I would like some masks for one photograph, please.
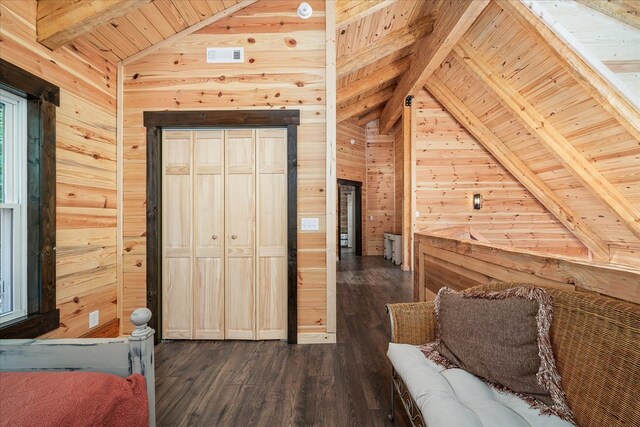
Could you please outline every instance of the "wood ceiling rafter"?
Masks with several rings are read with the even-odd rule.
[[[607,180],[600,173],[558,130],[500,75],[466,42],[461,41],[453,50],[460,62],[473,74],[477,76],[479,82],[487,89],[494,94],[503,106],[524,125],[527,130],[538,137],[537,140],[598,200],[605,204],[636,237],[640,238],[640,212]]]
[[[386,105],[380,121],[380,133],[385,134],[389,132],[401,115],[405,98],[409,95],[413,95],[423,87],[427,80],[440,65],[456,44],[472,25],[478,17],[489,4],[490,0],[449,0],[442,4],[432,33],[416,43],[415,60],[400,82],[393,96]]]
[[[409,68],[411,58],[408,56],[378,69],[373,70],[368,74],[357,80],[353,81],[342,87],[338,88],[337,104],[341,104],[353,98],[361,95],[369,90],[386,82],[394,79],[400,75]]]
[[[89,32],[100,26],[105,24],[114,19],[118,18],[143,5],[152,0],[112,0],[108,1],[88,0],[37,0],[37,8],[36,29],[38,42],[52,50],[56,49],[84,34]]]
[[[336,17],[337,29],[340,29],[348,25],[358,21],[382,9],[391,5],[397,1],[395,0],[351,0],[347,2],[342,2],[337,6]]]
[[[383,109],[383,107],[379,107],[363,114],[358,117],[357,121],[357,125],[361,127],[363,127],[368,123],[375,120],[379,119],[382,113]]]
[[[338,123],[353,117],[366,114],[369,111],[386,102],[393,94],[396,86],[390,86],[358,101],[345,106],[341,108],[338,106],[337,115],[337,121]]]
[[[621,22],[632,26],[640,30],[640,4],[635,0],[576,0],[577,2],[595,10]]]
[[[640,112],[626,99],[622,96],[597,72],[555,33],[531,10],[519,1],[503,0],[494,0],[508,15],[518,23],[541,45],[545,47],[556,60],[563,64],[565,68],[603,108],[609,112],[634,138],[640,141]]]
[[[407,47],[412,46],[416,41],[425,37],[425,35],[430,34],[433,28],[433,15],[428,15],[419,19],[411,25],[401,28],[374,42],[352,54],[340,57],[337,66],[337,74],[339,79],[362,68],[374,63]]]
[[[595,260],[609,262],[610,253],[608,245],[583,222],[580,217],[565,205],[560,197],[556,194],[499,139],[440,79],[435,76],[431,76],[425,87],[487,150],[556,218],[582,243],[591,251]]]

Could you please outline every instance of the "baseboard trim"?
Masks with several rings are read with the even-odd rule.
[[[337,342],[336,335],[335,333],[298,333],[297,337],[298,341],[298,344],[331,344]]]
[[[80,337],[81,338],[114,338],[120,336],[120,319],[116,318],[111,321],[106,323],[91,330]]]

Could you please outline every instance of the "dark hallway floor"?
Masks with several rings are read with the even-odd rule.
[[[357,257],[348,254],[338,265],[337,284],[337,310],[338,344],[292,345],[276,341],[177,341],[161,343],[156,348],[156,377],[157,421],[159,426],[393,426],[387,418],[390,392],[390,366],[385,355],[389,336],[389,324],[384,308],[385,303],[411,300],[411,274],[404,272],[381,257]],[[397,400],[395,426],[410,426]]]

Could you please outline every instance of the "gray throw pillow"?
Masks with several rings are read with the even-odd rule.
[[[459,293],[445,287],[440,290],[435,301],[437,323],[436,342],[424,346],[423,351],[433,360],[448,367],[459,367],[485,380],[495,387],[516,393],[533,407],[541,409],[541,413],[553,413],[571,422],[571,412],[565,401],[549,338],[549,331],[552,315],[552,299],[543,289],[530,286],[520,286],[499,292],[488,292],[468,291]]]

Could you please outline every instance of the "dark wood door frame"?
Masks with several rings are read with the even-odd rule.
[[[144,112],[144,124],[147,129],[147,195],[146,200],[147,276],[147,304],[153,314],[150,324],[156,331],[156,343],[161,335],[162,279],[161,236],[162,210],[162,157],[161,134],[163,128],[287,128],[287,173],[288,177],[287,190],[288,280],[287,304],[288,310],[287,337],[290,344],[297,344],[297,127],[300,122],[300,110],[239,110],[237,111],[172,111]]]
[[[354,202],[355,208],[354,216],[355,224],[355,252],[356,256],[362,256],[362,182],[343,179],[338,179],[338,195],[340,195],[339,186],[342,185],[347,185],[355,187],[355,198]],[[338,243],[339,249],[338,251],[340,260],[342,258],[341,253],[342,249],[340,243]],[[338,197],[338,213],[340,213],[340,197]],[[340,221],[338,215],[338,231]],[[339,236],[338,234],[338,242],[340,242]]]

